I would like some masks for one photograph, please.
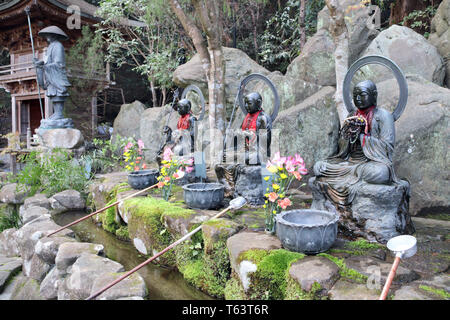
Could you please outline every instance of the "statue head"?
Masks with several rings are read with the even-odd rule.
[[[247,94],[244,98],[244,105],[247,112],[251,114],[259,111],[262,110],[262,98],[260,94],[256,92],[254,92]]]
[[[374,82],[370,80],[366,80],[361,82],[360,82],[354,87],[353,94],[353,98],[355,106],[359,109],[365,109],[372,106],[376,106],[377,102],[377,90],[376,86]]]
[[[177,104],[177,110],[180,115],[183,116],[187,114],[191,111],[191,102],[187,99],[181,99]]]
[[[67,35],[63,30],[56,26],[50,26],[43,29],[38,32],[38,35],[45,38],[50,43],[57,40],[60,41],[68,40],[68,36]]]

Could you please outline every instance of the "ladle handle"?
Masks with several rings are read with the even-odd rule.
[[[382,292],[380,296],[379,300],[385,300],[386,298],[392,282],[394,278],[401,259],[400,256],[396,256],[394,262],[387,279]]]

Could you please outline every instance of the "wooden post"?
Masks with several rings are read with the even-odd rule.
[[[92,137],[93,139],[96,135],[97,131],[98,120],[97,105],[97,97],[98,96],[94,95],[91,100],[92,116]]]
[[[15,96],[11,96],[11,101],[12,119],[12,132],[15,133],[17,132],[17,111],[16,100]]]

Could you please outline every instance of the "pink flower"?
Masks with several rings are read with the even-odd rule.
[[[295,158],[295,163],[296,165],[300,165],[304,166],[304,161],[302,157],[300,155],[296,154],[295,153],[294,160]]]
[[[302,176],[301,175],[298,171],[294,171],[293,174],[297,180],[301,180]]]
[[[272,161],[276,166],[281,167],[286,163],[286,157],[282,157],[280,156],[280,152],[277,152],[272,160]]]
[[[157,187],[160,188],[164,187],[165,183],[164,185],[164,182],[160,181],[162,182],[158,182],[157,185]]]
[[[287,171],[291,173],[295,171],[295,161],[293,157],[289,157],[286,162],[286,166],[285,167]]]
[[[132,142],[128,142],[128,143],[124,148],[124,152],[128,152],[129,150],[133,145],[133,143]]]
[[[171,159],[173,155],[174,154],[170,148],[166,148],[164,151],[163,158],[163,160],[167,161],[171,161]]]
[[[305,175],[308,173],[307,168],[306,170],[305,165],[301,165],[303,166],[299,166],[297,170],[300,174]]]
[[[278,200],[278,204],[282,209],[286,209],[288,206],[292,205],[292,203],[289,198],[285,198],[282,200]]]
[[[194,169],[194,167],[186,167],[186,173],[191,173]]]
[[[140,139],[137,141],[138,145],[139,150],[140,149],[144,148],[144,144],[142,140]]]
[[[274,201],[278,198],[278,194],[274,193],[276,192],[271,192],[268,197],[269,201],[274,202],[276,202]]]
[[[165,178],[164,176],[164,180],[167,182],[171,181],[170,180],[170,177],[166,176]]]

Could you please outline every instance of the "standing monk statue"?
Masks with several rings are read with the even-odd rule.
[[[66,88],[70,86],[67,76],[66,69],[64,48],[60,41],[68,40],[68,36],[58,26],[49,26],[38,32],[38,35],[45,38],[49,44],[46,54],[43,61],[38,61],[35,57],[33,61],[36,67],[38,84],[46,90],[46,96],[50,98],[53,106],[53,114],[48,118],[41,121],[41,128],[45,129],[54,128],[73,128],[73,121],[64,117],[63,112],[65,99],[69,94]]]

